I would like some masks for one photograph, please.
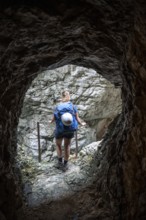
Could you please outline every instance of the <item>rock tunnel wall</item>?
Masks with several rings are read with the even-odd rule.
[[[125,67],[126,71],[124,71],[125,81],[124,79],[125,84],[129,85],[129,89],[127,100],[127,104],[124,111],[128,118],[126,116],[127,125],[130,129],[130,134],[127,135],[128,139],[126,144],[123,148],[123,161],[124,159],[123,168],[123,181],[125,188],[125,196],[126,200],[127,210],[129,210],[128,217],[130,219],[146,219],[146,214],[144,208],[146,205],[146,192],[145,188],[146,176],[146,154],[145,150],[146,142],[145,138],[146,128],[145,124],[146,118],[145,114],[146,106],[146,99],[145,101],[146,93],[146,70],[145,63],[146,33],[146,17],[143,12],[146,10],[146,6],[143,0],[140,4],[136,4],[137,8],[136,16],[135,17],[134,30],[130,44],[127,53],[126,58],[129,64]],[[127,71],[129,72],[129,68],[132,72],[128,77]],[[127,111],[130,113],[128,117]]]
[[[146,178],[145,159],[146,155],[145,148],[146,143],[145,134],[146,129],[145,124],[146,119],[145,115],[146,77],[145,57],[146,39],[146,31],[145,15],[146,5],[144,0],[134,1],[117,1],[119,0],[107,1],[76,1],[72,2],[54,0],[49,2],[43,9],[43,5],[37,7],[38,2],[30,1],[32,6],[24,6],[25,1],[12,1],[7,1],[3,2],[3,7],[7,4],[7,8],[1,8],[0,13],[1,20],[0,27],[0,94],[0,128],[1,132],[0,155],[0,164],[1,168],[0,183],[0,218],[10,220],[17,219],[17,213],[21,205],[19,189],[13,166],[14,158],[16,151],[16,130],[25,93],[34,78],[43,70],[47,70],[56,68],[66,64],[73,64],[95,69],[97,71],[117,86],[122,86],[123,112],[112,134],[108,135],[102,150],[103,154],[101,165],[97,172],[98,181],[94,183],[95,192],[97,190],[94,207],[95,210],[94,215],[104,219],[112,218],[117,219],[146,219],[146,213],[145,209],[146,199],[145,186]],[[99,201],[99,198],[105,202],[103,206]],[[105,214],[100,217],[99,210]],[[106,179],[109,174],[108,185]],[[112,192],[114,188],[114,195]]]

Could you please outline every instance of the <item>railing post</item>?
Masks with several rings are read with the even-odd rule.
[[[38,121],[37,124],[37,129],[38,143],[38,161],[41,162],[41,151],[40,138],[40,126]]]
[[[76,148],[76,159],[78,155],[78,143],[77,130],[75,132],[75,136]]]

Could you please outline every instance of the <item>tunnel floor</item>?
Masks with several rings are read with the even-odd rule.
[[[75,155],[72,154],[70,157],[69,166],[68,170],[64,172],[56,167],[57,163],[57,158],[55,163],[37,163],[37,167],[35,167],[35,176],[28,174],[28,169],[26,174],[24,171],[22,175],[25,175],[25,180],[23,183],[23,190],[25,199],[25,203],[26,203],[28,207],[37,207],[42,204],[54,201],[65,198],[70,196],[91,184],[96,176],[96,171],[95,167],[97,162],[95,162],[95,156],[98,152],[101,145],[101,141],[97,141],[99,142],[94,142],[88,145],[81,150],[78,155],[78,159],[75,159]]]

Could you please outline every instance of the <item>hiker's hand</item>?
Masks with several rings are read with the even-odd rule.
[[[81,126],[85,126],[86,124],[86,122],[82,122],[81,125]]]
[[[49,124],[53,124],[51,123],[55,122],[55,118],[53,117],[50,121],[49,119]]]

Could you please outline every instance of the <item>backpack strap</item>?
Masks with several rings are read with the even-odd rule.
[[[75,114],[75,110],[74,105],[72,105],[73,106],[74,116]]]

